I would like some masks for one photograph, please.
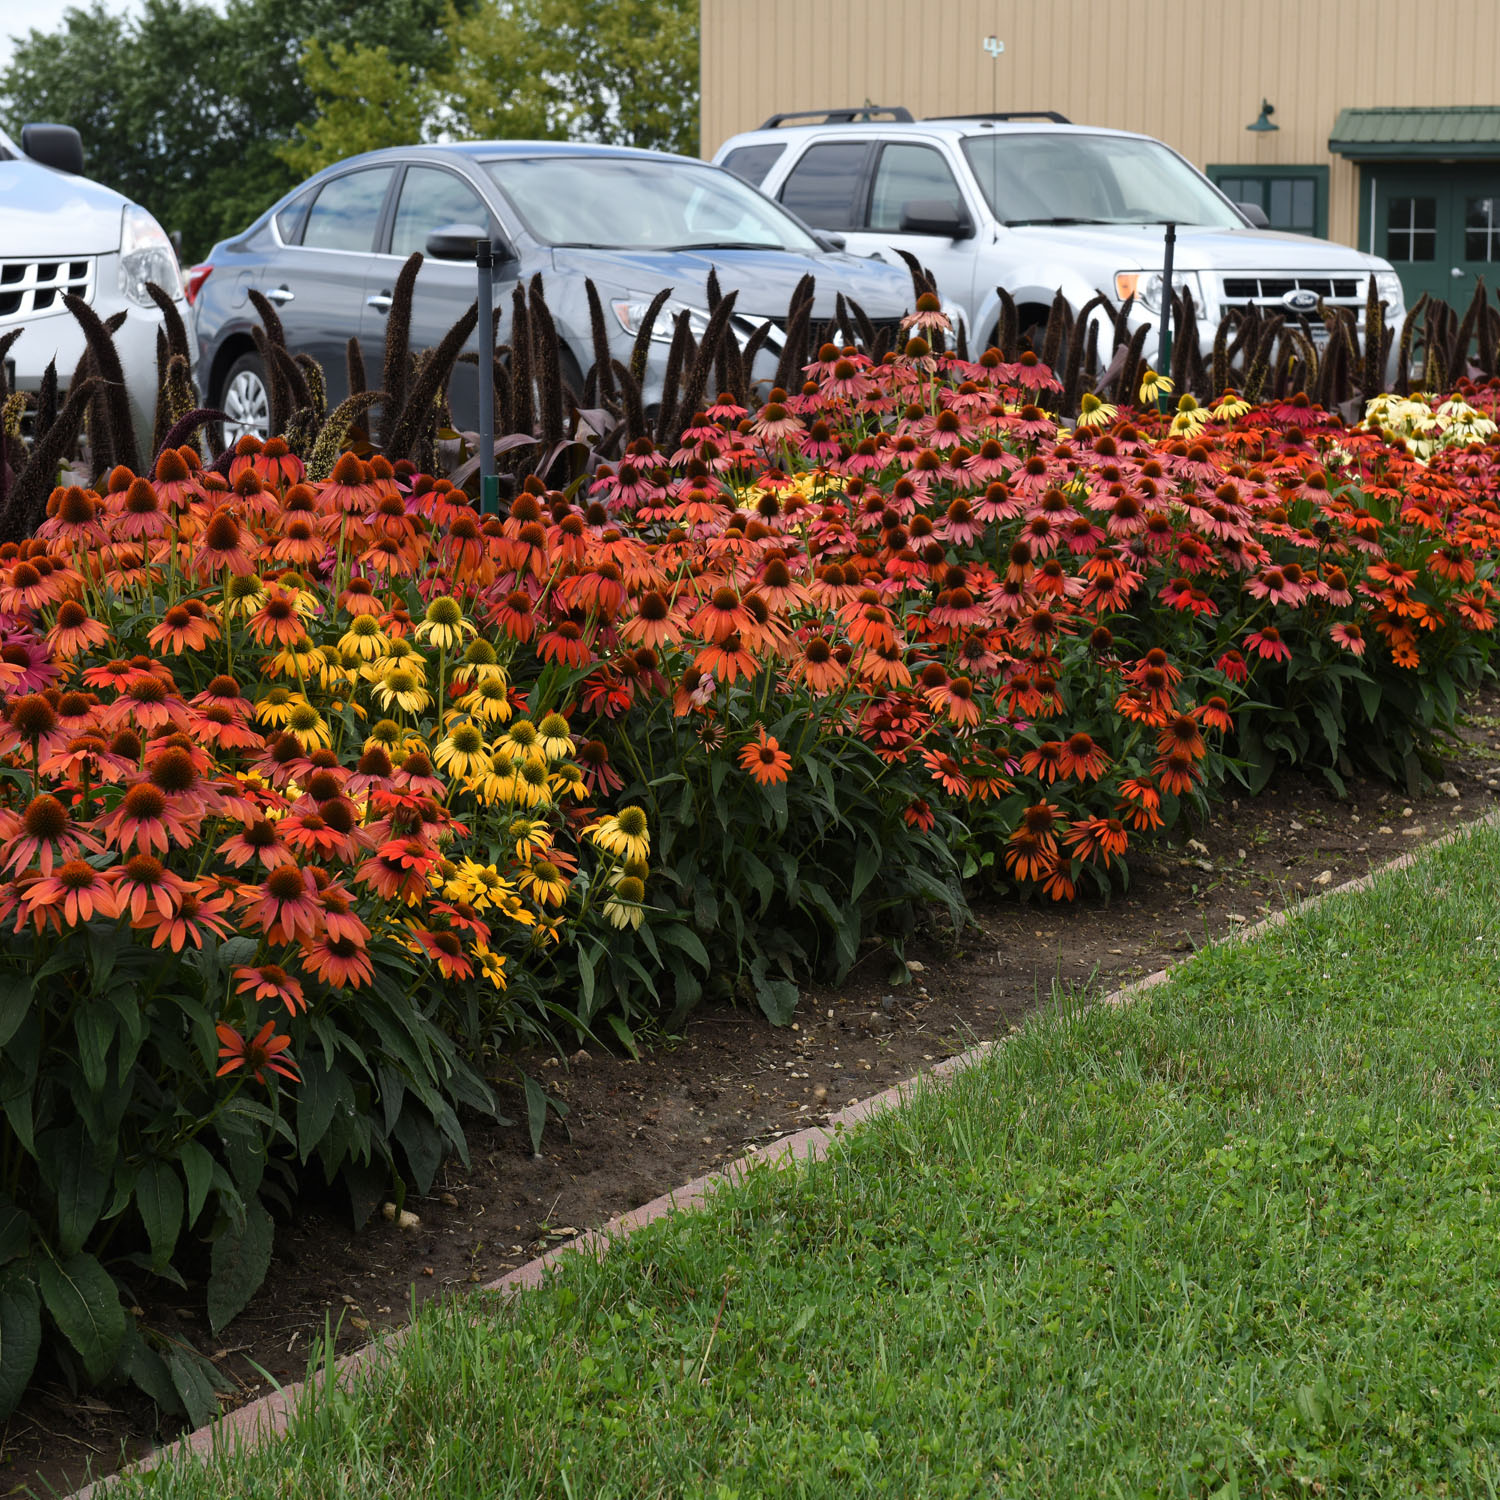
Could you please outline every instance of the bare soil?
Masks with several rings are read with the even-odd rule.
[[[306,1202],[278,1230],[276,1257],[263,1291],[218,1340],[208,1331],[200,1293],[146,1310],[211,1356],[235,1387],[225,1407],[251,1400],[268,1389],[257,1365],[285,1383],[302,1377],[311,1350],[332,1322],[341,1353],[408,1317],[413,1304],[487,1282],[567,1239],[688,1180],[1014,1025],[1059,982],[1109,988],[1168,965],[1201,944],[1323,888],[1336,885],[1492,810],[1500,793],[1500,691],[1487,690],[1471,707],[1462,745],[1449,757],[1435,789],[1414,797],[1377,780],[1355,780],[1342,801],[1323,782],[1283,773],[1259,797],[1225,805],[1213,820],[1132,859],[1130,891],[1111,900],[1060,906],[980,899],[977,929],[955,938],[935,933],[910,953],[910,970],[897,985],[889,953],[871,953],[839,987],[807,991],[794,1026],[778,1030],[750,1011],[711,1007],[693,1014],[681,1037],[661,1038],[641,1060],[596,1051],[521,1061],[570,1107],[565,1130],[551,1123],[538,1156],[523,1126],[475,1129],[469,1165],[449,1161],[429,1196],[406,1201],[420,1222],[404,1230],[380,1217],[356,1231],[342,1199]],[[130,1391],[83,1398],[43,1383],[0,1432],[0,1496],[67,1491],[179,1435]],[[524,1100],[511,1088],[506,1113],[524,1120]]]

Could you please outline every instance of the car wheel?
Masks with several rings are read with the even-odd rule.
[[[242,435],[252,435],[264,442],[270,435],[270,391],[263,364],[257,354],[247,353],[237,359],[226,374],[218,403],[228,418],[225,424],[225,443],[232,447]]]

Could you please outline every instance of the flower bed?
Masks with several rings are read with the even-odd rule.
[[[426,1188],[444,1151],[463,1148],[461,1109],[494,1109],[485,1074],[517,1037],[609,1032],[628,1046],[640,1018],[683,1013],[708,989],[752,996],[775,1021],[789,1020],[806,972],[845,973],[871,937],[898,944],[925,900],[964,915],[963,879],[980,875],[1052,901],[1123,881],[1131,844],[1232,783],[1256,788],[1279,758],[1319,764],[1335,782],[1356,761],[1411,777],[1485,666],[1494,627],[1491,551],[1500,535],[1491,422],[1450,408],[1415,452],[1376,428],[1348,431],[1300,398],[1254,411],[1228,394],[1215,408],[1122,414],[1088,397],[1075,429],[1062,432],[1043,409],[1056,381],[1035,359],[933,357],[918,314],[907,353],[880,363],[825,347],[800,390],[750,412],[721,396],[666,454],[646,440],[566,494],[532,481],[489,518],[448,483],[349,453],[316,485],[282,443],[246,444],[219,474],[188,449],[163,452],[150,479],[116,469],[97,491],[58,490],[37,537],[2,549],[0,911],[13,933],[0,974],[0,1407],[26,1385],[49,1318],[76,1378],[134,1378],[163,1403],[201,1412],[211,1397],[202,1366],[122,1310],[136,1277],[174,1274],[207,1242],[210,1314],[220,1326],[244,1305],[269,1265],[274,1207],[310,1169],[345,1185],[360,1216],[394,1185]],[[527,1084],[534,1129],[548,1102]]]

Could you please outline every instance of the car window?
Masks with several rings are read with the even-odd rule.
[[[774,250],[816,255],[819,246],[780,208],[723,168],[667,157],[551,154],[538,157],[510,157],[485,162],[486,170],[532,236],[552,246],[671,251],[703,249]]]
[[[937,200],[951,204],[961,215],[967,211],[952,173],[939,152],[929,146],[909,144],[887,144],[882,151],[874,178],[868,226],[873,230],[900,232],[904,206],[915,200]]]
[[[311,191],[302,194],[281,209],[275,216],[276,229],[283,243],[289,245],[298,244],[314,195]]]
[[[867,142],[840,142],[811,146],[792,169],[779,194],[780,201],[812,227],[837,230],[855,228],[858,222],[856,199],[861,184],[869,147]]]
[[[391,239],[390,253],[404,257],[414,252],[426,253],[426,239],[433,231],[447,226],[468,224],[488,227],[490,214],[474,189],[453,173],[436,168],[410,167],[407,171],[400,190]]]
[[[721,165],[751,185],[759,187],[774,164],[785,153],[785,142],[766,145],[754,145],[737,148],[726,155]]]
[[[379,216],[394,168],[380,167],[353,172],[333,179],[321,188],[309,214],[301,243],[306,248],[360,252],[372,252]]]

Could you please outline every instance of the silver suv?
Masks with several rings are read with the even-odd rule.
[[[157,336],[163,316],[146,290],[146,282],[157,282],[186,311],[177,257],[169,237],[149,213],[119,193],[83,177],[83,152],[78,132],[62,125],[27,125],[19,145],[0,130],[0,336],[19,326],[23,330],[6,355],[7,386],[24,391],[38,389],[49,361],[55,363],[59,386],[65,391],[86,348],[81,327],[64,306],[64,293],[78,295],[103,321],[123,311],[125,320],[113,337],[122,365],[138,445],[144,455],[151,439],[157,383]]]
[[[898,248],[911,252],[933,273],[943,297],[963,308],[971,337],[987,343],[998,331],[1000,286],[1018,303],[1020,329],[1042,325],[1059,289],[1076,315],[1099,290],[1119,302],[1134,293],[1131,327],[1160,323],[1165,222],[1177,224],[1173,286],[1190,288],[1205,353],[1225,312],[1247,304],[1299,313],[1313,313],[1319,300],[1362,310],[1372,274],[1393,326],[1405,316],[1400,279],[1387,261],[1345,246],[1265,228],[1261,210],[1235,204],[1176,152],[1148,136],[1072,124],[1056,113],[914,120],[906,109],[865,108],[803,115],[779,115],[725,142],[713,157],[819,230],[840,236],[850,252],[899,263]],[[1157,347],[1153,331],[1142,352],[1151,360]]]

